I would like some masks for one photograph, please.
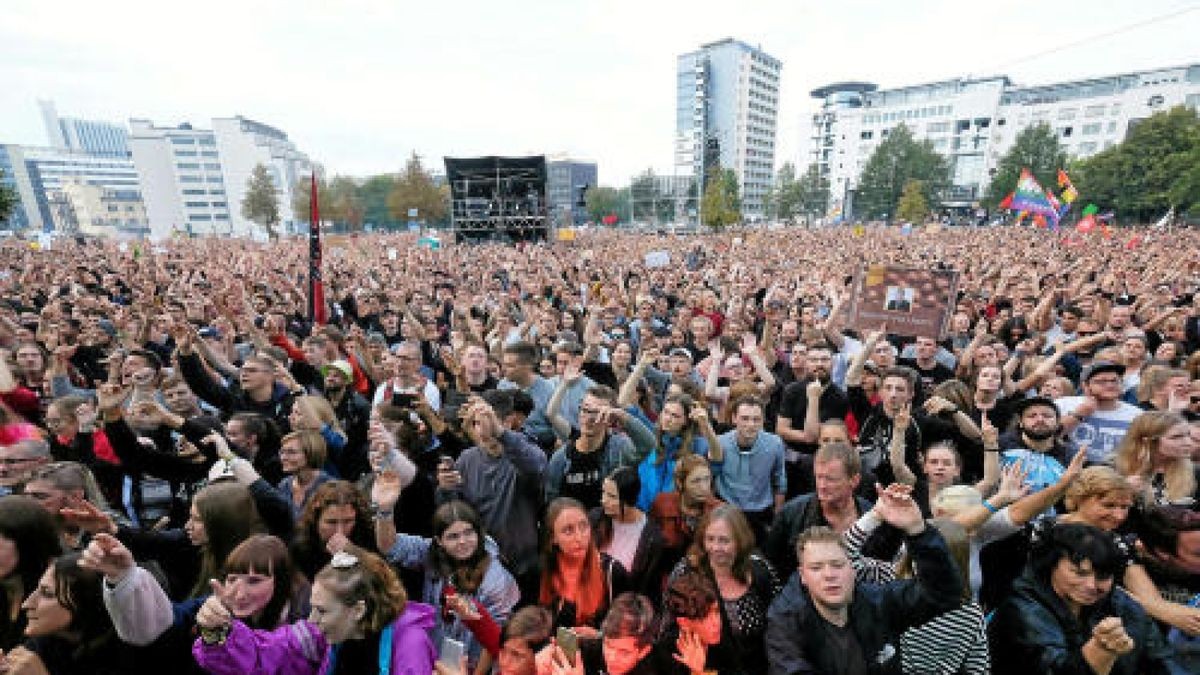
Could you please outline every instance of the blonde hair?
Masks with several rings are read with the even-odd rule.
[[[983,502],[983,497],[979,490],[972,486],[966,485],[951,485],[943,489],[934,497],[930,506],[936,516],[944,515],[953,516],[970,507],[979,505]]]
[[[1084,469],[1068,488],[1064,500],[1067,510],[1073,512],[1080,506],[1082,502],[1092,498],[1101,497],[1113,493],[1122,493],[1132,498],[1134,494],[1133,488],[1123,476],[1109,466],[1093,466]]]
[[[1154,473],[1155,461],[1158,457],[1158,445],[1162,436],[1175,426],[1189,424],[1182,416],[1175,412],[1149,411],[1138,415],[1131,423],[1116,452],[1115,467],[1124,476],[1140,476],[1148,484]],[[1191,497],[1196,487],[1192,464],[1189,458],[1184,457],[1170,460],[1165,467],[1166,497],[1172,501]]]
[[[328,400],[322,396],[304,395],[295,398],[294,405],[300,405],[304,406],[323,424],[327,424],[340,433],[344,434],[335,412],[332,406]]]

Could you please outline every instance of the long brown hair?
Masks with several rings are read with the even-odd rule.
[[[216,578],[226,559],[235,547],[252,535],[265,531],[253,499],[248,489],[238,483],[223,481],[208,485],[196,494],[193,503],[204,527],[207,541],[201,548],[201,567],[190,597],[198,597],[207,593],[209,588],[209,579]]]
[[[661,408],[665,409],[667,405],[676,404],[682,408],[685,421],[680,434],[681,442],[675,457],[677,461],[681,459],[686,455],[692,454],[693,442],[696,431],[696,424],[690,417],[691,411],[696,404],[692,397],[685,394],[669,395]],[[658,451],[655,464],[662,465],[667,459],[667,453],[663,442],[664,432],[661,423],[661,411],[660,420],[656,427],[656,438]]]
[[[435,510],[432,520],[432,531],[434,538],[428,554],[431,568],[444,579],[452,583],[457,591],[465,593],[473,593],[477,591],[491,562],[491,557],[485,547],[486,533],[479,512],[469,504],[459,499],[443,504]],[[438,541],[453,524],[465,521],[474,531],[477,538],[476,548],[466,561],[459,561],[452,558]]]
[[[283,619],[284,610],[292,598],[296,579],[296,574],[286,543],[273,535],[257,534],[248,538],[235,547],[224,562],[223,571],[224,575],[253,573],[269,576],[274,580],[274,588],[270,600],[261,611],[258,618],[248,617],[244,620],[251,628],[272,629],[278,626]]]
[[[292,545],[293,559],[304,574],[310,577],[329,561],[330,556],[319,536],[318,524],[323,511],[330,506],[354,506],[356,521],[349,538],[352,543],[366,550],[374,548],[374,531],[368,503],[364,495],[352,484],[343,480],[334,480],[322,484],[308,501],[301,516]]]
[[[379,633],[404,612],[407,602],[407,595],[395,571],[379,556],[349,544],[344,551],[356,559],[354,564],[344,567],[325,566],[316,575],[314,581],[324,584],[343,604],[349,606],[361,601],[365,603],[366,611],[362,620],[362,628],[366,634]]]
[[[568,497],[560,497],[551,502],[547,508],[545,522],[547,530],[542,553],[542,572],[539,596],[539,603],[546,606],[552,606],[562,599],[562,592],[565,586],[559,567],[559,552],[554,542],[554,531],[558,518],[567,510],[577,510],[587,519],[587,510],[579,501]],[[600,553],[593,539],[589,537],[589,544],[576,589],[576,622],[580,625],[587,624],[601,613],[606,603],[607,586],[601,563]]]
[[[743,512],[734,505],[722,503],[706,514],[697,526],[693,543],[689,550],[687,557],[688,564],[693,568],[708,573],[712,572],[704,542],[707,530],[714,521],[721,520],[728,525],[735,542],[737,550],[732,567],[732,573],[737,579],[745,580],[750,578],[750,557],[755,545],[755,538]]]
[[[1136,476],[1146,479],[1152,478],[1154,459],[1162,436],[1175,426],[1188,424],[1179,413],[1160,411],[1148,411],[1139,415],[1132,421],[1116,451],[1115,468],[1126,477]],[[1171,461],[1164,472],[1167,497],[1172,500],[1190,497],[1196,488],[1194,471],[1190,459],[1185,457]]]

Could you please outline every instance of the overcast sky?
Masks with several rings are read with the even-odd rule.
[[[207,0],[190,3],[132,0],[5,0],[0,26],[0,142],[45,144],[36,99],[54,98],[61,115],[125,122],[135,116],[166,126],[185,121],[207,127],[211,118],[240,114],[280,128],[331,172],[358,175],[397,170],[413,150],[438,167],[444,155],[562,153],[598,161],[601,184],[621,184],[648,166],[669,173],[672,162],[675,57],[709,41],[731,36],[759,46],[783,62],[776,162],[797,161],[815,103],[808,93],[819,85],[847,79],[871,81],[889,87],[969,75],[1007,74],[1023,85],[1200,62],[1200,10],[1134,28],[1128,26],[1199,6],[1197,0],[1080,1],[1013,0],[979,3],[956,0],[625,1],[537,0],[468,1],[370,0]]]

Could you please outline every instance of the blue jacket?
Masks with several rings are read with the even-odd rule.
[[[723,500],[749,512],[761,511],[773,507],[775,494],[787,494],[784,446],[780,437],[772,433],[760,431],[749,452],[739,452],[737,440],[737,430],[720,435],[719,439],[724,455],[722,463],[713,463],[711,467],[716,482],[717,494]]]

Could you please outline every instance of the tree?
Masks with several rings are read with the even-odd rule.
[[[775,179],[764,197],[764,210],[767,220],[774,220],[778,219],[789,220],[794,214],[794,204],[789,202],[787,196],[790,192],[794,192],[795,176],[795,166],[790,162],[785,162],[775,174]]]
[[[704,224],[714,229],[719,229],[739,221],[741,207],[736,173],[729,169],[714,168],[710,173],[706,183],[701,206],[703,220]]]
[[[1167,111],[1157,113],[1137,124],[1122,143],[1079,162],[1073,169],[1073,181],[1085,200],[1099,205],[1103,209],[1112,209],[1123,219],[1138,222],[1148,222],[1157,218],[1173,206],[1182,209],[1193,207],[1200,199],[1200,177],[1196,176],[1196,160],[1200,146],[1200,120],[1192,110],[1182,105]]]
[[[4,181],[5,172],[0,168],[0,223],[6,223],[15,211],[19,202],[19,198],[14,189]]]
[[[448,190],[435,185],[430,175],[423,167],[419,157],[413,152],[403,171],[397,178],[387,198],[388,209],[394,220],[407,221],[410,209],[417,209],[418,219],[428,224],[440,222],[445,219],[448,210],[449,196]]]
[[[330,219],[339,222],[345,223],[350,231],[362,231],[364,219],[364,208],[358,191],[359,187],[355,180],[347,176],[335,176],[330,183],[328,203]]]
[[[306,177],[295,185],[292,196],[292,210],[296,220],[311,224],[311,177]],[[327,220],[331,218],[328,210],[331,199],[329,184],[319,174],[317,178],[318,192],[318,203],[321,220]]]
[[[928,205],[937,203],[937,195],[948,185],[950,173],[947,161],[934,150],[929,140],[916,141],[907,127],[901,124],[891,129],[887,137],[876,148],[867,161],[858,180],[856,204],[868,218],[879,218],[892,213],[904,186],[910,180],[920,181],[922,193]]]
[[[591,220],[597,223],[601,222],[606,215],[613,214],[622,217],[626,208],[621,192],[611,187],[600,186],[591,188],[585,193],[586,208]]]
[[[363,209],[365,222],[372,224],[377,228],[389,227],[399,222],[390,215],[387,203],[387,198],[394,188],[396,180],[395,174],[379,174],[367,178],[359,187],[359,199]]]
[[[629,189],[629,198],[632,221],[647,220],[657,222],[668,221],[672,220],[674,212],[674,197],[667,191],[663,190],[662,183],[652,169],[646,169],[643,173],[634,178],[631,182]]]
[[[905,183],[901,197],[894,210],[899,219],[912,223],[921,223],[929,213],[928,205],[922,192],[922,181],[915,180],[910,180]]]
[[[276,227],[280,221],[279,204],[279,198],[274,180],[264,164],[259,163],[254,168],[247,182],[247,189],[242,202],[242,216],[258,224],[264,228],[271,239],[275,239],[279,236]]]
[[[796,183],[794,200],[796,212],[811,218],[819,217],[827,211],[830,194],[828,178],[822,175],[818,166],[814,163],[809,165],[805,172]]]
[[[1009,194],[1013,192],[1018,182],[1022,169],[1028,168],[1044,188],[1053,188],[1056,184],[1058,170],[1067,168],[1067,155],[1059,140],[1058,135],[1049,124],[1044,122],[1024,129],[1018,134],[1011,149],[1000,159],[982,201],[985,208],[994,209]]]

